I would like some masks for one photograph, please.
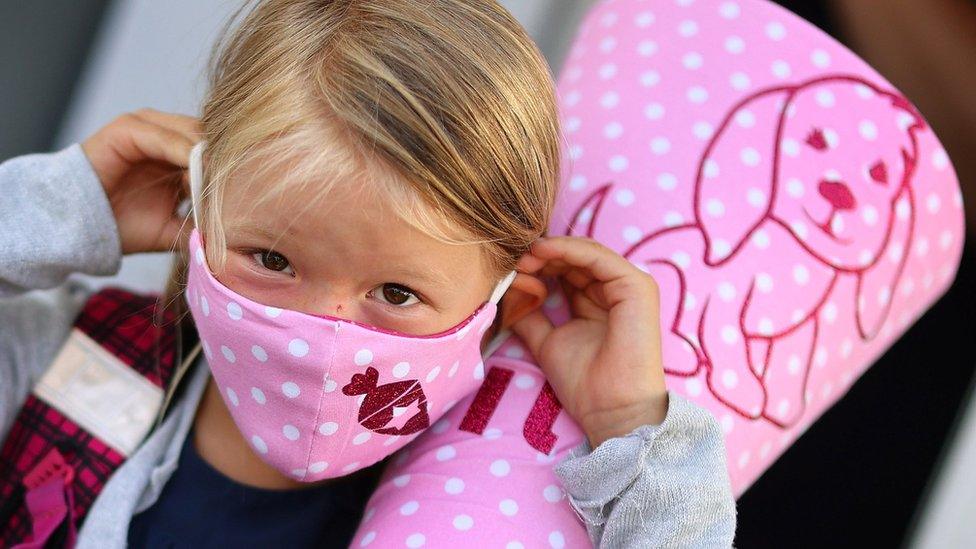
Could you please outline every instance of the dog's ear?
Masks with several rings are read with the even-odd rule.
[[[599,216],[604,202],[613,183],[605,183],[593,191],[579,206],[572,216],[568,227],[566,231],[566,236],[571,236],[588,237],[593,238]]]
[[[716,266],[731,257],[758,225],[764,221],[771,208],[770,202],[777,176],[775,169],[780,149],[778,145],[781,127],[785,125],[785,110],[789,94],[782,90],[770,90],[746,99],[734,107],[722,122],[702,156],[697,173],[694,203],[696,218],[704,234],[706,243],[705,262],[711,266]]]
[[[914,205],[909,192],[903,190],[894,202],[890,214],[890,224],[887,242],[876,261],[868,268],[858,275],[855,307],[856,313],[856,322],[860,337],[864,340],[871,340],[878,334],[887,318],[897,289],[904,283],[913,285],[915,281],[906,282],[901,280],[905,264],[913,246]]]

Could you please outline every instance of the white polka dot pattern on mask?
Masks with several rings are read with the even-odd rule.
[[[282,384],[281,389],[283,394],[287,397],[292,399],[298,397],[300,393],[300,387],[295,383],[290,381]]]
[[[309,351],[309,345],[304,339],[295,338],[290,341],[288,345],[288,351],[292,356],[299,357],[303,357],[307,355]]]

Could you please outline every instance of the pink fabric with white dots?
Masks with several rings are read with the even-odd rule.
[[[487,363],[486,388],[501,377],[508,379],[495,411],[479,434],[460,429],[466,416],[485,417],[475,402],[490,403],[495,400],[480,393],[460,401],[428,430],[395,456],[367,506],[363,520],[351,547],[459,547],[463,543],[472,543],[471,547],[500,547],[510,549],[525,547],[584,547],[590,544],[586,531],[566,501],[560,482],[552,472],[553,464],[582,440],[582,433],[567,414],[559,412],[550,431],[556,437],[553,450],[546,455],[527,444],[525,437],[550,432],[546,420],[539,426],[537,420],[546,416],[536,410],[545,381],[538,367],[526,360],[530,358],[525,349],[513,344],[514,337],[501,353],[496,353]]]
[[[434,335],[416,336],[395,333],[351,321],[262,305],[228,289],[210,273],[198,230],[193,229],[190,239],[190,260],[186,296],[213,376],[235,423],[260,457],[285,474],[306,482],[342,476],[380,461],[415,438],[459,399],[477,388],[485,374],[479,343],[496,314],[496,302],[488,301],[457,326]]]
[[[955,174],[939,141],[917,111],[890,83],[843,46],[796,16],[765,0],[618,0],[598,3],[584,20],[557,84],[566,141],[564,184],[551,233],[592,236],[652,273],[660,285],[664,353],[668,387],[713,412],[724,428],[733,492],[739,497],[951,284],[962,252],[963,203]],[[352,546],[391,547],[576,547],[588,545],[584,527],[563,498],[552,468],[583,436],[563,412],[549,429],[543,377],[514,337],[486,362],[488,373],[482,392],[459,402],[441,421],[400,452],[370,503]],[[563,298],[555,293],[545,307],[556,322],[568,317]],[[493,373],[511,372],[506,385]],[[548,457],[537,449],[552,445]]]

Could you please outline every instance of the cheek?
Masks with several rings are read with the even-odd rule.
[[[382,309],[375,309],[378,318],[373,323],[402,333],[414,335],[431,335],[453,330],[473,316],[485,301],[484,297],[479,299],[475,296],[454,296],[453,300],[440,302],[434,306],[425,306],[410,310],[389,312]]]

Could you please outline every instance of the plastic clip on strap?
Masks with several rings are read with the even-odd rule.
[[[47,541],[64,520],[68,521],[66,547],[74,547],[76,540],[76,533],[73,514],[74,500],[70,485],[74,478],[74,470],[64,459],[62,455],[56,448],[52,448],[48,453],[22,480],[27,491],[25,498],[32,521],[33,535],[31,540],[16,545],[11,549],[43,549]]]

